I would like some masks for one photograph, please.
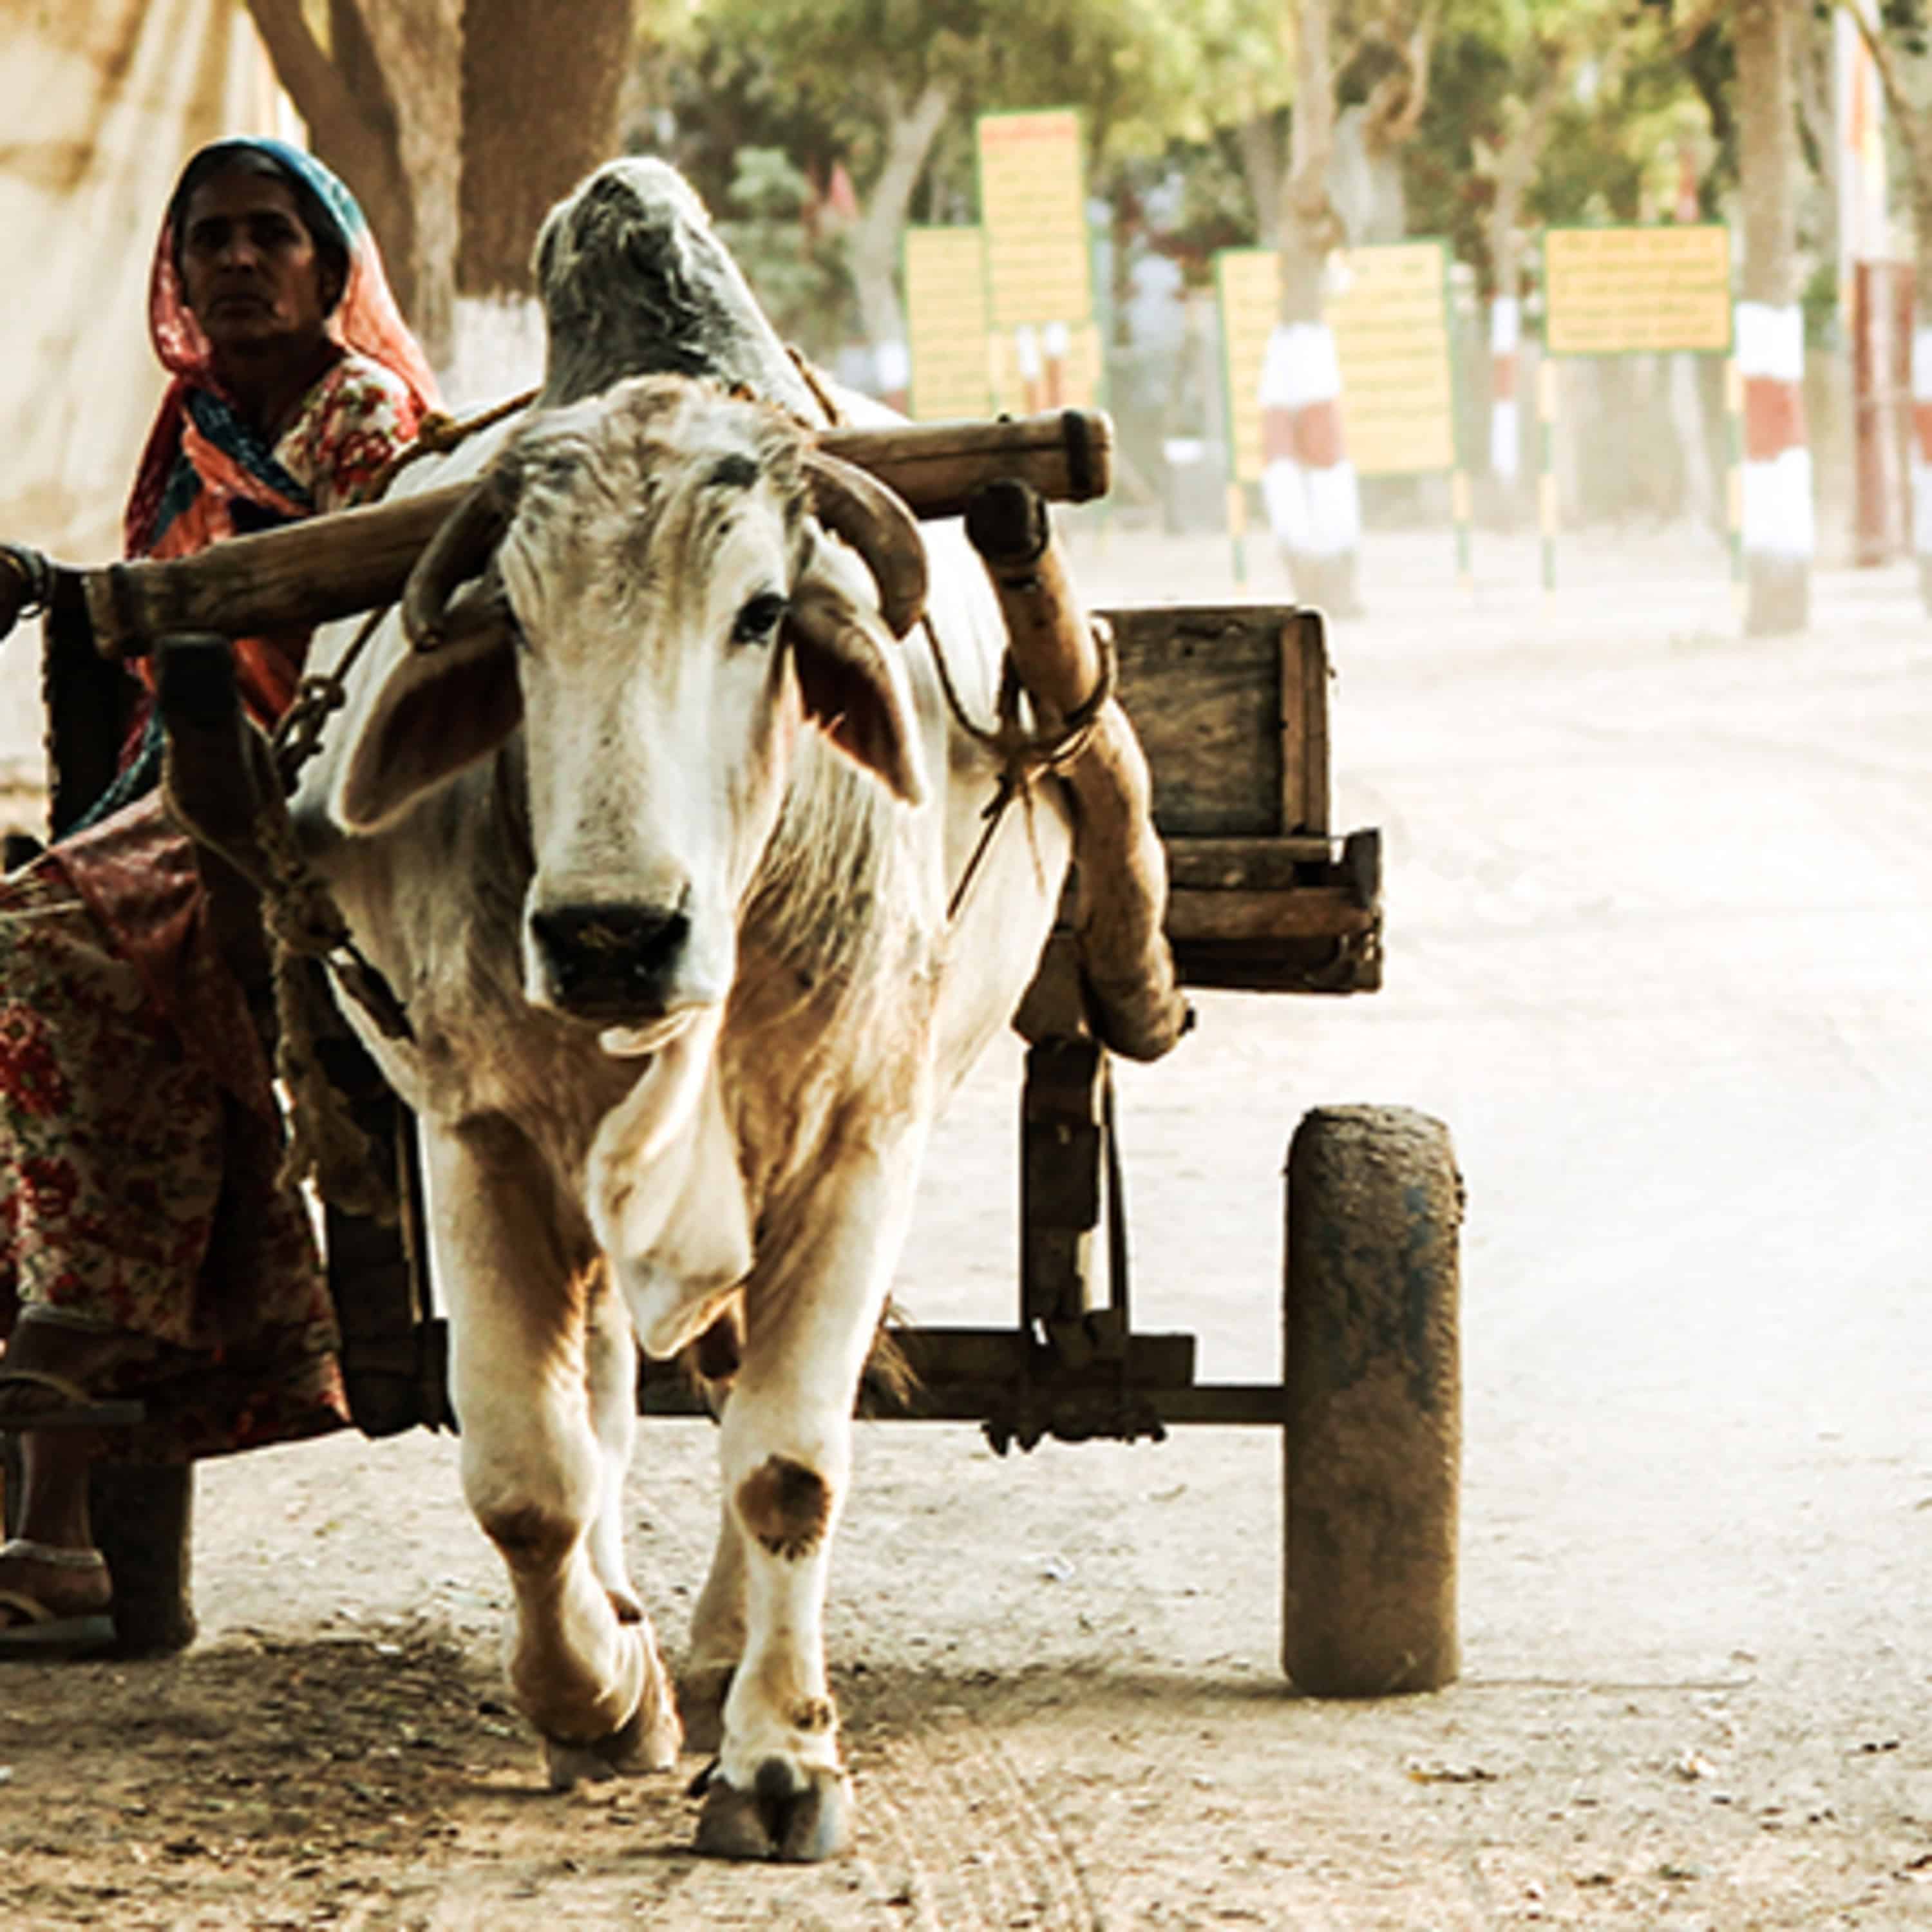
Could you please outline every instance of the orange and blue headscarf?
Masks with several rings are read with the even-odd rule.
[[[313,514],[315,505],[224,394],[212,372],[212,350],[188,305],[178,264],[178,226],[186,210],[178,186],[161,228],[150,278],[149,328],[156,355],[172,378],[148,435],[126,510],[123,534],[127,556],[163,558],[190,554],[227,536],[277,526]],[[344,287],[326,323],[336,342],[384,364],[403,381],[424,412],[437,406],[436,383],[422,352],[401,318],[367,222],[350,191],[323,163],[300,149],[271,138],[244,138],[216,142],[191,158],[182,179],[218,154],[248,152],[266,158],[304,190],[332,224],[347,262]]]

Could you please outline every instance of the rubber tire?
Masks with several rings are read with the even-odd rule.
[[[1288,1156],[1284,1317],[1286,1381],[1283,1668],[1298,1689],[1316,1696],[1371,1696],[1432,1690],[1454,1681],[1460,1668],[1456,1610],[1461,1442],[1458,1240],[1463,1193],[1446,1127],[1411,1108],[1352,1106],[1312,1110],[1295,1130]]]
[[[89,1505],[92,1526],[113,1580],[114,1655],[130,1658],[160,1656],[178,1652],[193,1642],[197,1628],[191,1594],[192,1465],[96,1465],[92,1472]],[[20,1471],[16,1437],[0,1437],[0,1489],[4,1489],[4,1528],[10,1535],[16,1530]]]

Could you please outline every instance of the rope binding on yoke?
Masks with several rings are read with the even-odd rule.
[[[961,730],[992,756],[1000,767],[994,794],[981,814],[985,826],[947,905],[947,923],[956,920],[1003,817],[1016,798],[1030,795],[1032,784],[1042,773],[1057,770],[1078,757],[1093,735],[1102,711],[1114,693],[1117,660],[1111,628],[1102,618],[1091,620],[1091,629],[1100,659],[1100,674],[1090,694],[1054,727],[1030,731],[1021,722],[1018,703],[1023,690],[1010,652],[1004,657],[997,724],[990,730],[977,724],[965,712],[930,619],[924,627],[950,712]]]

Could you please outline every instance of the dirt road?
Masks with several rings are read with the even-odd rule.
[[[200,1478],[200,1646],[170,1664],[10,1669],[0,1682],[0,1922],[10,1927],[1099,1928],[1889,1928],[1932,1923],[1932,631],[1904,570],[1820,575],[1810,635],[1740,642],[1717,554],[1663,538],[1566,548],[1564,588],[1544,604],[1528,549],[1479,548],[1480,598],[1455,591],[1444,540],[1378,537],[1370,553],[1370,618],[1336,634],[1337,821],[1382,825],[1388,842],[1389,987],[1349,1004],[1213,996],[1179,1054],[1122,1081],[1141,1320],[1201,1334],[1204,1375],[1248,1380],[1278,1359],[1279,1166],[1306,1106],[1355,1099],[1420,1105],[1451,1124],[1468,1184],[1462,1682],[1436,1696],[1352,1706],[1294,1698],[1278,1672],[1279,1450],[1264,1434],[1201,1431],[1156,1447],[1054,1448],[1001,1462],[965,1428],[868,1429],[836,1573],[830,1642],[863,1810],[858,1856],[816,1871],[722,1868],[685,1855],[694,1809],[670,1782],[559,1799],[538,1794],[535,1749],[499,1701],[497,1572],[462,1511],[448,1441],[338,1442],[207,1468]],[[900,1292],[928,1319],[1001,1319],[1012,1297],[1013,1054],[976,1076],[941,1130]],[[636,1574],[674,1640],[701,1576],[714,1504],[705,1424],[649,1424],[634,1476]],[[1226,587],[1222,548],[1087,536],[1082,579],[1100,592],[1206,598]],[[1249,594],[1280,592],[1259,558]]]

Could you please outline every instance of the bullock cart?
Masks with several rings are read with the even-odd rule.
[[[1461,1184],[1441,1124],[1402,1108],[1318,1108],[1295,1129],[1287,1159],[1282,1377],[1236,1384],[1198,1382],[1193,1336],[1134,1328],[1126,1198],[1114,1130],[1108,1060],[1075,944],[1069,905],[1014,1023],[1029,1042],[1022,1094],[1018,1305],[1004,1324],[906,1330],[898,1337],[916,1377],[911,1392],[867,1391],[874,1414],[979,1423],[1000,1453],[1044,1440],[1157,1439],[1176,1425],[1265,1425],[1282,1432],[1285,1467],[1283,1666],[1299,1688],[1316,1695],[1372,1695],[1438,1686],[1457,1671],[1455,1597],[1460,1438],[1457,1251]],[[1117,609],[1100,614],[1112,639],[1117,687],[1146,752],[1168,886],[1165,929],[1180,985],[1259,994],[1370,993],[1382,982],[1382,897],[1378,832],[1330,826],[1328,711],[1330,670],[1322,616],[1312,608],[1246,604]],[[448,507],[434,492],[416,496],[348,562],[316,556],[312,526],[219,548],[190,590],[177,571],[140,565],[58,576],[45,632],[52,830],[71,825],[112,772],[125,676],[116,659],[182,631],[236,634],[263,622],[262,597],[296,597],[308,621],[386,602]],[[400,1230],[328,1208],[326,1245],[355,1419],[371,1436],[450,1424],[442,1328],[425,1266],[410,1124],[351,1042],[339,1042],[334,1075],[362,1124],[393,1137],[404,1185]],[[848,451],[928,516],[958,514],[976,485],[1018,477],[1046,497],[1078,500],[1102,493],[1108,446],[1105,420],[1070,412],[1042,418],[889,431]],[[177,1646],[188,1636],[188,1473],[133,1466],[100,1472],[96,1516],[116,1574],[121,1640],[130,1652]],[[668,1365],[646,1364],[638,1394],[646,1414],[701,1413],[694,1384]],[[194,729],[194,649],[174,651],[187,703],[172,728]],[[228,744],[218,669],[208,744]]]

